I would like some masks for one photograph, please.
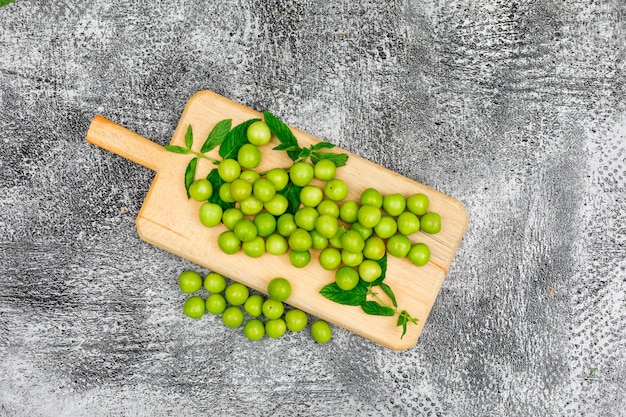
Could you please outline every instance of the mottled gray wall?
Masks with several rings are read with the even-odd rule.
[[[59,2],[18,0],[0,10],[0,416],[157,415],[183,414],[351,416],[355,415],[502,416],[626,416],[626,126],[625,85],[626,3],[620,0],[336,1],[218,1],[124,2],[102,1]],[[191,264],[139,240],[133,223],[154,173],[84,142],[90,119],[98,112],[163,145],[169,140],[187,99],[200,89],[210,89],[256,109],[270,109],[292,125],[462,200],[473,219],[419,342],[410,350],[395,353],[336,327],[332,343],[316,346],[306,333],[252,344],[211,316],[196,324],[180,313],[184,296],[177,291],[175,277]]]

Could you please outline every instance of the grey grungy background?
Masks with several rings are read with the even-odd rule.
[[[326,416],[626,416],[626,126],[625,85],[626,3],[622,0],[479,0],[329,1],[251,0],[147,2],[19,0],[0,9],[0,416],[163,416],[167,415]],[[161,144],[168,143],[188,97],[207,88],[257,110],[269,109],[292,125],[461,200],[473,219],[417,346],[396,353],[336,327],[333,342],[319,347],[304,333],[252,344],[211,316],[197,323],[181,316],[182,295],[175,286],[178,272],[196,266],[139,240],[133,223],[154,173],[85,142],[85,132],[97,112]]]

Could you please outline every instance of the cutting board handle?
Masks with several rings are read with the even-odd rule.
[[[91,123],[86,136],[88,142],[98,146],[130,160],[152,170],[157,171],[169,158],[170,153],[166,151],[164,147],[150,140],[135,133],[130,130],[107,119],[97,114]]]

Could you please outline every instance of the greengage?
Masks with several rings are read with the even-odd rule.
[[[206,310],[210,313],[215,315],[222,314],[226,308],[227,304],[225,299],[223,295],[218,293],[215,293],[208,296],[206,300]]]
[[[395,193],[383,197],[383,208],[388,215],[397,217],[405,211],[406,207],[406,201],[405,197],[401,194]]]
[[[265,145],[269,143],[271,139],[271,132],[268,126],[265,122],[261,121],[256,121],[249,125],[246,133],[248,141],[252,144],[257,146],[261,146]]]
[[[407,257],[411,262],[417,266],[422,266],[427,264],[430,258],[430,248],[426,244],[422,243],[418,243],[413,245],[409,251]]]
[[[288,245],[287,241],[284,236],[274,233],[266,238],[266,251],[273,255],[281,255],[286,253],[288,249]]]
[[[209,199],[212,195],[213,189],[211,182],[205,178],[196,180],[190,185],[188,190],[190,197],[197,201],[204,201]]]
[[[265,325],[261,320],[257,319],[251,319],[244,324],[243,331],[246,338],[252,341],[257,341],[263,338],[265,334]]]
[[[243,305],[249,296],[249,290],[246,286],[238,282],[234,282],[226,287],[224,294],[225,298],[227,302],[234,306],[238,306]]]
[[[383,197],[381,193],[377,190],[373,188],[367,188],[361,193],[360,200],[361,205],[371,205],[376,207],[381,208],[383,203]]]
[[[418,216],[424,215],[427,211],[429,207],[429,198],[424,194],[420,193],[416,194],[410,196],[407,200],[407,209],[414,214]]]
[[[241,171],[241,166],[236,160],[232,159],[225,159],[219,163],[218,168],[218,174],[221,179],[227,182],[231,182],[240,177]]]
[[[261,236],[257,236],[250,240],[242,242],[242,246],[241,248],[244,253],[248,256],[252,258],[257,258],[261,256],[265,253],[265,240]]]
[[[199,219],[202,224],[206,227],[213,227],[220,223],[222,218],[223,212],[222,207],[214,203],[206,202],[201,205],[199,212]]]
[[[273,319],[268,320],[265,324],[265,330],[268,337],[273,338],[279,338],[285,334],[286,330],[286,325],[285,321],[281,318]]]
[[[289,176],[293,184],[299,187],[303,187],[309,184],[312,179],[314,175],[314,170],[313,166],[306,162],[300,161],[292,165],[289,171]]]
[[[341,253],[338,248],[329,247],[322,250],[319,255],[319,262],[322,267],[326,270],[333,270],[337,268],[341,263]]]
[[[190,270],[186,270],[178,275],[178,281],[179,289],[184,293],[190,294],[195,292],[199,290],[202,286],[202,277],[198,272]]]
[[[183,306],[183,311],[185,315],[193,319],[200,319],[204,314],[206,309],[205,305],[205,301],[202,297],[198,296],[190,296],[185,302]]]
[[[367,228],[373,228],[377,225],[380,220],[382,216],[381,209],[373,205],[362,205],[358,211],[357,218],[359,223],[363,226]]]
[[[402,235],[408,236],[420,230],[420,221],[418,217],[413,213],[409,211],[406,211],[398,216],[397,221],[398,230]]]
[[[227,230],[229,231],[222,232],[218,237],[218,246],[224,253],[229,254],[234,254],[239,251],[241,246],[241,242],[236,236],[233,231]]]
[[[244,309],[247,314],[252,317],[259,317],[262,313],[262,307],[265,300],[263,296],[259,294],[254,294],[249,296],[249,298],[245,301],[244,305]]]
[[[314,169],[314,176],[318,179],[323,181],[327,181],[331,180],[335,177],[336,173],[336,166],[334,162],[328,159],[321,159],[315,164]]]
[[[257,233],[259,236],[266,237],[272,234],[276,229],[276,224],[277,222],[275,216],[268,212],[259,213],[254,217],[253,222],[257,229]]]
[[[246,180],[238,178],[231,183],[230,192],[231,197],[236,201],[241,201],[248,197],[252,195],[252,184]]]
[[[285,188],[289,180],[289,175],[284,168],[273,168],[266,173],[265,178],[272,182],[275,186],[277,191],[280,191]]]
[[[356,287],[359,282],[360,277],[356,269],[348,266],[343,266],[336,270],[335,277],[335,282],[340,289],[347,291],[351,290]]]
[[[261,153],[257,146],[250,143],[245,143],[239,150],[237,154],[237,160],[242,168],[246,168],[250,169],[255,168],[260,164],[261,160]]]
[[[403,234],[396,234],[388,239],[386,244],[388,253],[395,257],[401,258],[406,257],[412,245],[408,237]]]
[[[268,295],[273,299],[279,301],[285,301],[291,294],[292,288],[290,282],[286,278],[280,277],[276,277],[271,280],[268,285]]]
[[[432,234],[438,233],[441,229],[441,220],[440,215],[434,212],[428,212],[422,216],[420,220],[420,224],[421,230],[427,233]]]
[[[324,191],[325,195],[331,200],[335,201],[339,201],[345,199],[348,194],[348,188],[345,182],[339,179],[332,179],[325,184]]]
[[[284,311],[284,304],[280,301],[271,298],[264,300],[262,307],[262,311],[264,316],[268,319],[275,319],[279,318],[283,315]]]
[[[286,324],[287,329],[293,332],[298,332],[304,329],[308,322],[308,318],[306,314],[302,310],[296,309],[291,309],[284,314],[284,320]]]
[[[330,341],[332,337],[332,331],[328,323],[322,320],[318,320],[312,324],[310,330],[311,330],[311,334],[313,338],[316,342],[320,344],[324,344]]]
[[[222,314],[222,321],[227,327],[232,328],[236,328],[240,327],[243,323],[244,319],[244,314],[240,307],[234,306],[228,306]]]
[[[212,271],[205,276],[204,282],[204,287],[208,292],[215,293],[220,293],[225,290],[227,284],[224,276],[216,272]]]
[[[310,250],[300,251],[291,250],[289,253],[289,258],[292,265],[298,268],[303,268],[308,265],[311,260],[311,255]]]

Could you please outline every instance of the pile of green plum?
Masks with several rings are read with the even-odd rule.
[[[253,341],[260,340],[266,335],[271,338],[279,338],[285,334],[287,330],[298,333],[308,326],[308,315],[301,310],[290,307],[284,303],[289,297],[291,293],[291,283],[283,277],[274,278],[269,282],[267,290],[268,298],[260,294],[251,292],[249,288],[239,282],[228,282],[225,277],[214,271],[209,272],[204,279],[198,272],[191,270],[185,270],[178,277],[178,284],[181,291],[186,294],[193,294],[184,302],[183,311],[186,316],[195,319],[201,319],[206,312],[216,315],[220,315],[224,325],[230,328],[239,328],[243,326],[243,332],[246,338]],[[328,323],[322,320],[317,320],[310,325],[311,335],[316,342],[323,344],[329,341],[333,335]],[[210,294],[205,298],[197,294],[203,288]]]
[[[199,208],[199,220],[205,227],[226,226],[217,238],[218,247],[226,254],[243,253],[252,258],[257,258],[267,253],[273,255],[287,255],[293,267],[304,268],[311,262],[313,250],[321,267],[334,273],[334,281],[319,290],[322,295],[338,303],[361,307],[366,314],[391,316],[398,315],[397,325],[402,327],[405,335],[407,323],[417,323],[418,319],[410,316],[406,310],[400,311],[391,287],[383,282],[386,275],[387,255],[405,259],[417,266],[425,266],[431,258],[430,246],[422,242],[413,243],[409,237],[420,231],[433,235],[441,230],[440,214],[429,210],[430,201],[427,195],[418,193],[406,196],[400,193],[384,194],[374,188],[364,189],[356,200],[348,199],[349,190],[345,181],[337,177],[337,170],[346,164],[349,155],[330,151],[335,146],[323,141],[302,149],[288,126],[268,111],[263,111],[264,119],[250,119],[232,128],[230,119],[220,121],[214,127],[199,152],[193,151],[193,133],[190,125],[185,136],[185,146],[165,146],[171,152],[196,155],[188,164],[184,179],[188,197],[202,203]],[[292,163],[288,166],[260,170],[262,155],[260,148],[271,143],[273,136],[280,142],[272,150],[286,153]],[[208,159],[216,165],[205,178],[195,179],[198,158]],[[241,324],[241,314],[232,309],[221,312],[226,323]],[[219,159],[210,158],[206,153],[219,146]],[[379,289],[388,295],[392,306],[376,295]],[[265,324],[265,330],[269,336],[280,333],[280,324],[272,331]],[[224,300],[235,306],[224,294]],[[201,301],[191,301],[199,306]],[[208,298],[205,309],[210,307]]]
[[[267,252],[274,255],[288,254],[291,264],[299,268],[305,267],[312,260],[311,249],[319,250],[319,263],[324,269],[336,271],[337,284],[342,288],[349,289],[354,287],[360,278],[370,283],[380,277],[381,269],[378,262],[386,253],[399,258],[406,258],[417,266],[424,266],[430,259],[430,248],[424,243],[412,243],[408,237],[419,230],[428,233],[438,233],[441,228],[441,219],[437,213],[428,211],[430,199],[424,194],[414,194],[407,198],[399,193],[385,195],[371,187],[361,193],[359,200],[345,200],[348,194],[348,186],[343,180],[336,178],[337,167],[333,159],[320,159],[313,163],[305,159],[296,160],[289,168],[277,167],[262,173],[253,170],[260,165],[262,154],[258,147],[269,143],[272,133],[265,122],[257,121],[249,125],[247,132],[248,143],[241,146],[235,158],[221,160],[218,165],[219,189],[207,178],[195,180],[189,187],[190,197],[203,203],[199,211],[200,222],[209,228],[222,223],[227,229],[218,236],[218,246],[224,253],[233,254],[240,251],[255,259]],[[217,192],[220,198],[216,202],[207,201]]]

